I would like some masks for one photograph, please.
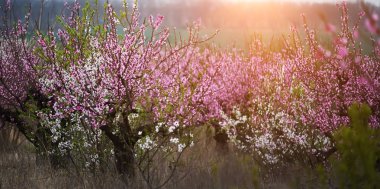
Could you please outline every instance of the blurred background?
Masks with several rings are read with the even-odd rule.
[[[265,41],[269,41],[287,34],[290,30],[290,26],[294,26],[301,31],[303,22],[301,14],[305,15],[310,26],[316,28],[320,29],[325,27],[326,22],[333,24],[339,23],[340,13],[336,6],[344,1],[326,0],[139,0],[138,3],[142,18],[151,15],[161,15],[165,16],[165,25],[171,28],[176,27],[177,31],[186,34],[186,26],[194,21],[201,20],[202,24],[201,30],[203,34],[211,34],[218,30],[219,32],[217,36],[213,38],[213,42],[222,46],[228,44],[242,46],[251,39],[253,35],[259,33]],[[33,20],[38,20],[41,10],[41,5],[43,5],[43,11],[41,29],[45,28],[55,22],[57,15],[61,15],[65,2],[71,2],[74,0],[13,0],[13,5],[16,10],[13,14],[17,17],[22,17],[28,4],[32,4],[32,16]],[[347,1],[351,23],[356,20],[361,9],[361,2],[356,0]],[[375,9],[379,12],[380,0],[366,0],[365,2],[370,9]],[[117,11],[121,9],[123,0],[109,0]],[[101,10],[106,0],[99,0],[98,5]],[[127,0],[131,6],[135,0]],[[83,5],[86,1],[84,0],[78,0]]]

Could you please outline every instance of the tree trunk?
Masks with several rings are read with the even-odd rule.
[[[214,138],[216,142],[216,149],[219,154],[220,152],[220,155],[224,155],[228,154],[229,150],[228,143],[228,135],[225,130],[221,129],[221,127],[219,126],[215,126],[215,133]]]
[[[130,179],[134,178],[135,174],[135,159],[133,149],[133,147],[129,147],[129,146],[125,144],[122,144],[118,145],[114,145],[115,159],[116,168],[121,175],[125,176],[129,179]]]
[[[128,180],[133,179],[135,175],[135,168],[134,145],[135,143],[132,136],[125,135],[124,137],[120,137],[112,132],[112,129],[108,126],[104,126],[100,128],[105,134],[112,142],[114,147],[115,159],[115,163],[118,173],[122,175],[123,177],[123,181],[127,184],[128,184]],[[124,139],[129,139],[130,140],[126,140]]]

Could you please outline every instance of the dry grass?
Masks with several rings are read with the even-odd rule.
[[[285,170],[278,170],[274,173],[261,175],[259,173],[269,172],[266,170],[260,170],[251,157],[234,152],[230,145],[228,151],[219,149],[212,138],[205,137],[193,147],[188,149],[178,163],[176,172],[163,188],[171,189],[216,188],[221,189],[250,188],[311,188],[313,183],[309,183],[295,179],[294,175],[303,176],[300,178],[308,178],[304,169],[298,169],[294,168]],[[53,169],[47,164],[43,166],[37,166],[35,154],[29,150],[28,144],[24,144],[16,149],[3,151],[0,155],[0,189],[5,188],[27,188],[29,189],[40,188],[142,188],[149,188],[140,175],[138,175],[135,180],[129,187],[124,184],[117,174],[112,162],[104,172],[98,172],[94,173],[87,171],[78,171],[73,167],[57,170]],[[160,167],[155,173],[159,181],[165,180],[167,175],[167,163],[160,161],[154,163]],[[153,188],[157,186],[157,183],[153,184]]]

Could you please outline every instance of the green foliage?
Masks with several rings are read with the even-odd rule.
[[[350,119],[350,125],[346,127],[343,127],[335,133],[336,146],[339,153],[339,157],[334,165],[334,169],[336,170],[338,180],[340,184],[340,188],[380,188],[380,174],[376,169],[376,161],[380,159],[379,152],[380,137],[378,129],[370,128],[368,123],[371,113],[371,109],[366,104],[353,104],[348,111]]]

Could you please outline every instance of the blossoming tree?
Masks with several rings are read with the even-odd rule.
[[[343,3],[341,7],[342,12],[341,29],[338,33],[335,29],[329,29],[332,39],[332,49],[323,46],[317,39],[316,31],[309,28],[305,20],[306,46],[301,40],[297,31],[293,30],[289,38],[283,41],[284,47],[280,52],[266,51],[256,47],[251,62],[245,63],[257,66],[255,74],[259,78],[252,77],[255,88],[251,90],[251,97],[247,104],[237,104],[235,111],[231,114],[225,114],[221,124],[228,132],[230,137],[242,150],[257,154],[260,159],[269,164],[297,159],[312,165],[317,162],[323,161],[336,151],[332,135],[336,129],[349,124],[348,107],[354,103],[367,103],[373,112],[370,118],[370,126],[379,128],[379,80],[379,63],[376,56],[366,55],[362,50],[358,37],[359,21],[351,28],[348,20],[346,7]],[[303,156],[308,153],[309,160]],[[261,46],[254,43],[254,47]]]
[[[42,126],[36,115],[36,110],[48,108],[48,99],[40,90],[40,86],[38,82],[39,72],[37,69],[40,60],[33,52],[32,41],[27,38],[30,37],[29,17],[31,15],[26,13],[25,18],[21,18],[15,21],[13,17],[11,1],[4,1],[2,9],[0,31],[1,35],[0,42],[0,104],[1,121],[9,123],[16,127],[25,137],[28,141],[32,143],[36,149],[38,156],[38,160],[47,158],[49,155],[51,160],[55,159],[47,153],[55,146],[49,139],[50,129]]]
[[[39,37],[38,42],[40,47],[39,52],[45,62],[43,66],[47,74],[40,79],[43,93],[48,95],[52,100],[53,110],[49,112],[41,112],[40,116],[47,120],[46,125],[77,125],[94,128],[99,132],[103,132],[112,143],[115,156],[116,167],[120,173],[133,177],[136,150],[138,141],[157,135],[166,135],[172,133],[179,133],[184,128],[201,123],[215,116],[218,112],[210,106],[213,102],[211,98],[216,91],[212,86],[213,76],[218,69],[211,69],[207,61],[207,55],[202,53],[195,45],[201,42],[196,25],[190,26],[188,38],[172,43],[168,43],[169,29],[159,29],[163,19],[162,15],[144,20],[139,20],[139,15],[135,6],[131,11],[131,15],[125,12],[120,15],[116,15],[111,5],[108,4],[101,25],[89,9],[89,5],[82,10],[83,15],[79,16],[80,11],[78,6],[74,7],[71,17],[62,22],[64,26],[57,31],[58,39],[51,30],[48,35]],[[185,144],[181,143],[176,148],[181,152]],[[174,143],[179,143],[175,140],[170,141]]]

